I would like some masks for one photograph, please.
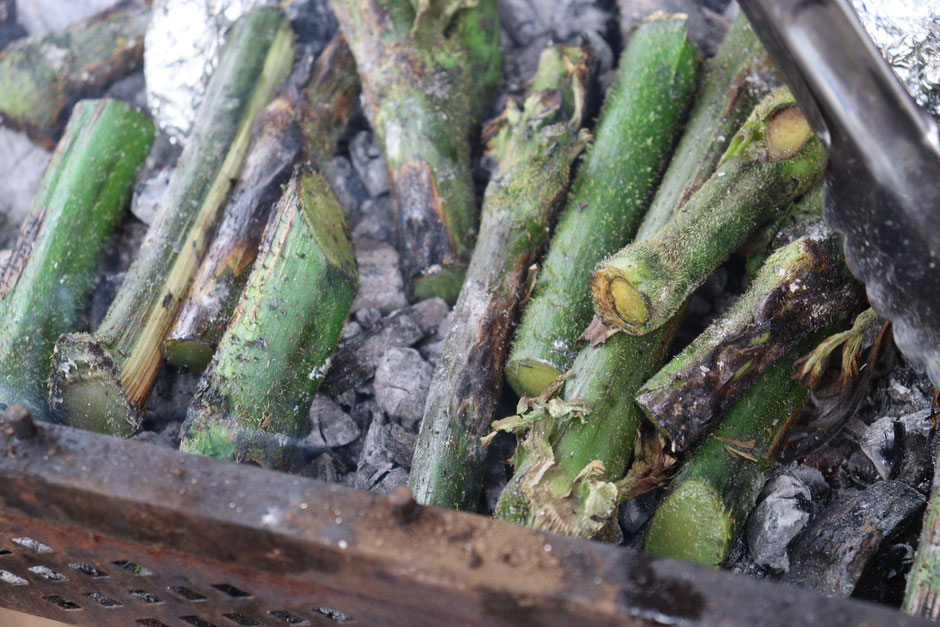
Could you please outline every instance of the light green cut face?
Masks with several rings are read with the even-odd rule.
[[[506,380],[517,394],[533,397],[537,397],[548,388],[550,384],[563,374],[553,364],[537,359],[523,359],[515,362],[506,370]]]
[[[731,523],[715,491],[707,484],[698,480],[691,480],[682,483],[675,491],[668,496],[652,520],[646,539],[646,550],[653,554],[716,567],[724,560],[731,537]]]

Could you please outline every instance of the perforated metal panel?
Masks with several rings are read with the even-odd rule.
[[[418,506],[296,477],[62,427],[0,423],[0,606],[82,625],[205,626],[349,624],[416,625],[469,624],[653,624],[837,625],[844,624],[891,625],[923,624],[882,606],[821,597],[811,592],[643,555],[606,545],[542,533],[471,514]]]

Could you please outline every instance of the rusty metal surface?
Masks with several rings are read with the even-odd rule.
[[[388,499],[281,473],[182,454],[176,451],[51,425],[39,424],[37,432],[6,422],[0,425],[0,606],[83,625],[197,626],[330,624],[336,622],[391,625],[486,624],[648,624],[658,621],[683,624],[812,625],[927,625],[876,605],[819,596],[811,592],[655,558],[615,547],[537,532],[472,514],[411,506],[400,494]]]

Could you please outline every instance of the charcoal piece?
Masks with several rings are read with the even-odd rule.
[[[424,337],[424,333],[411,316],[409,308],[390,314],[362,333],[340,343],[332,359],[332,365],[320,388],[323,393],[334,396],[350,389],[355,389],[373,377],[381,356],[390,348],[412,346]]]
[[[354,229],[360,222],[362,218],[361,205],[370,198],[368,191],[359,179],[348,159],[338,155],[332,159],[327,166],[326,177],[343,210],[350,228]]]
[[[814,503],[829,490],[822,473],[813,468],[793,465],[771,479],[765,486],[756,506],[749,516],[745,528],[745,536],[750,557],[756,565],[787,573],[790,563],[786,548],[809,522],[815,510]]]
[[[372,415],[372,420],[364,438],[355,473],[354,486],[358,489],[368,490],[380,482],[394,467],[391,456],[384,446],[386,439],[385,429],[387,422],[382,412]]]
[[[333,448],[346,445],[356,440],[361,434],[361,430],[354,420],[334,401],[319,394],[311,406],[308,419],[310,432],[303,440],[303,444],[306,448],[314,450],[321,450],[325,448]]]
[[[814,520],[790,546],[790,570],[782,577],[783,581],[800,585],[825,594],[847,596],[851,594],[868,564],[884,542],[891,542],[919,520],[925,501],[923,495],[898,480],[878,481],[839,505],[831,508]]]
[[[410,348],[391,348],[383,354],[375,374],[375,396],[378,404],[390,417],[398,421],[408,429],[415,429],[423,416],[424,407],[433,372],[432,366],[426,362],[418,351]]]
[[[381,444],[393,463],[406,469],[410,469],[415,447],[417,436],[400,425],[395,423],[389,423],[383,428],[379,430],[379,435]]]
[[[382,495],[388,495],[399,487],[407,485],[408,481],[408,472],[402,468],[398,467],[392,469],[387,473],[376,483],[369,489],[372,491]]]
[[[349,339],[361,333],[363,330],[362,326],[354,320],[347,322],[344,326],[341,337],[341,341]]]
[[[302,469],[300,474],[310,478],[329,483],[337,483],[339,478],[339,473],[336,460],[328,453],[322,453],[316,457]]]
[[[384,314],[406,306],[407,302],[403,281],[399,265],[401,260],[398,251],[388,243],[364,240],[356,247],[355,254],[359,270],[359,290],[352,307],[353,312],[365,307],[374,308]]]
[[[158,210],[164,194],[169,185],[169,181],[182,150],[182,142],[177,141],[165,132],[158,129],[153,146],[138,177],[139,182],[133,194],[131,202],[131,213],[145,224],[149,225]]]
[[[141,431],[134,435],[132,439],[150,444],[174,449],[178,449],[180,445],[180,432],[181,422],[169,422],[159,431]]]
[[[354,314],[355,321],[359,323],[364,329],[369,329],[382,318],[382,312],[373,307],[364,307],[359,309],[354,309],[355,313]]]
[[[372,196],[378,196],[388,191],[389,187],[386,168],[379,146],[373,133],[369,131],[361,131],[354,136],[349,145],[350,160],[361,181]]]
[[[394,204],[390,195],[384,194],[378,197],[365,200],[359,207],[360,221],[352,231],[352,237],[354,244],[358,247],[368,240],[379,241],[394,245],[398,240],[398,228]]]
[[[440,360],[444,345],[444,340],[438,340],[436,341],[423,343],[419,346],[419,350],[423,358],[435,368]]]
[[[894,467],[895,435],[895,421],[893,417],[886,416],[877,420],[871,424],[865,432],[860,443],[860,449],[866,457],[870,459],[881,478],[886,479],[891,475]]]
[[[115,80],[107,90],[105,97],[124,101],[146,111],[146,102],[145,79],[142,69]]]
[[[338,25],[327,0],[292,0],[284,4],[284,10],[293,30],[297,43],[306,45],[312,49],[312,56],[319,55],[338,30]]]
[[[51,152],[32,143],[25,134],[0,126],[0,200],[0,212],[6,219],[7,224],[0,234],[0,248],[11,246],[15,240],[21,224],[29,211],[43,175],[51,157]]]
[[[15,0],[0,0],[0,52],[9,43],[27,35],[26,31],[16,20],[16,4]]]
[[[451,310],[446,301],[439,297],[436,297],[418,302],[411,307],[411,313],[412,317],[426,335],[435,339],[443,339],[447,330],[446,325],[441,326],[447,318]]]

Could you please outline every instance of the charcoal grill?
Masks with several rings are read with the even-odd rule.
[[[293,626],[344,623],[365,625],[522,624],[593,624],[900,625],[928,624],[874,604],[824,597],[809,591],[644,555],[608,545],[543,533],[476,515],[415,505],[398,495],[392,499],[273,471],[184,454],[177,451],[6,415],[0,423],[0,606],[80,625],[138,625],[144,627]]]

